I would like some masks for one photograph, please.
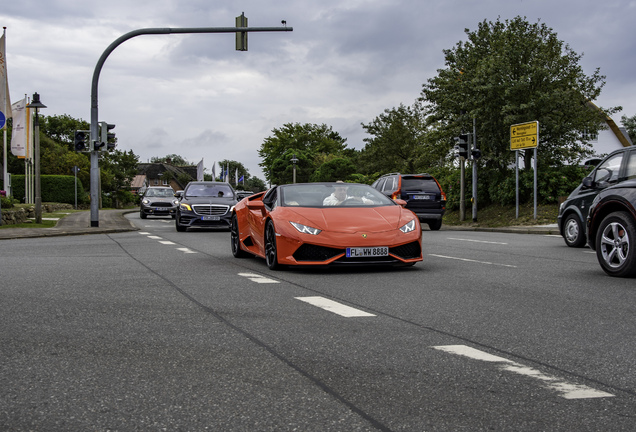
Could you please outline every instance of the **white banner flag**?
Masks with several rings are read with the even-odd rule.
[[[203,157],[202,159],[197,165],[197,181],[203,181],[204,179],[204,170]]]
[[[7,71],[5,33],[0,38],[0,124],[4,127],[6,120],[12,117],[11,112],[11,105],[8,84]]]
[[[17,102],[12,105],[13,117],[13,124],[11,140],[11,151],[15,156],[22,157],[26,157],[27,131],[27,111],[26,107],[27,101],[26,97],[22,100]]]

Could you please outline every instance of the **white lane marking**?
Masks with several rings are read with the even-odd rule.
[[[479,243],[494,244],[503,245],[507,245],[508,243],[503,242],[499,242],[487,241],[470,239],[454,238],[447,238],[450,240],[462,241]]]
[[[450,345],[446,346],[434,346],[431,348],[485,362],[501,363],[500,369],[537,379],[545,383],[546,387],[556,391],[565,399],[582,399],[593,398],[614,397],[613,394],[594,389],[584,385],[573,384],[563,381],[558,378],[547,375],[536,369],[531,368],[504,358],[489,354],[485,352],[463,345]]]
[[[151,233],[149,232],[141,231],[137,232],[141,235],[148,235]]]
[[[254,282],[259,283],[279,283],[281,282],[271,279],[270,279],[258,274],[248,273],[238,273],[239,276],[247,277],[249,279]]]
[[[149,235],[148,238],[152,239],[161,240],[162,238],[163,237],[153,235]]]
[[[171,241],[167,241],[163,240],[165,241],[159,241],[159,243],[166,245],[174,245],[177,244]]]
[[[199,253],[188,248],[177,248],[177,250],[178,250],[185,253],[194,254]]]
[[[501,266],[513,268],[517,268],[517,266],[513,265],[502,264],[489,262],[481,261],[470,259],[455,257],[446,256],[434,254],[429,254],[429,256],[437,257],[442,258],[458,260],[463,261],[476,263],[490,265]]]
[[[553,234],[548,234],[544,236],[551,237],[555,237],[562,238],[562,236],[561,235]]]
[[[296,299],[313,305],[328,311],[335,313],[344,317],[365,317],[376,316],[374,315],[345,305],[319,296],[314,296],[310,297],[295,297]]]

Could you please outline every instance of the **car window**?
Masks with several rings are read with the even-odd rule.
[[[439,187],[437,182],[431,178],[414,178],[402,177],[402,191],[433,192],[439,192]]]
[[[397,177],[393,176],[389,177],[388,177],[382,189],[383,192],[391,192],[397,189],[397,185],[395,181]]]
[[[372,187],[373,187],[376,189],[381,191],[386,180],[386,178],[381,178],[377,180],[373,183]]]
[[[234,196],[232,189],[229,185],[218,184],[218,185],[195,184],[188,187],[185,195],[188,197],[214,197],[233,198]]]
[[[595,174],[594,181],[599,184],[616,182],[619,176],[620,168],[624,153],[619,153],[604,161],[596,170]]]
[[[632,179],[636,178],[636,151],[632,151],[630,152],[629,153],[629,158],[627,162],[626,175],[627,179]]]
[[[396,204],[385,195],[379,191],[367,185],[348,183],[340,183],[336,184],[307,184],[289,185],[279,188],[280,198],[281,205],[293,207],[315,207],[319,208],[328,207],[339,207],[352,206],[350,207],[383,206],[394,205]]]
[[[148,189],[146,194],[145,195],[145,196],[154,197],[173,197],[174,193],[172,189]]]

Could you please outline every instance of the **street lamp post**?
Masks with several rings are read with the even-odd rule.
[[[31,103],[27,105],[27,108],[35,108],[34,134],[35,138],[34,143],[34,155],[35,187],[35,206],[36,224],[42,224],[42,206],[41,193],[40,170],[40,150],[39,127],[39,117],[38,110],[41,108],[46,108],[46,106],[40,102],[40,96],[37,92],[33,94]]]
[[[293,165],[293,182],[295,185],[296,181],[296,165],[299,160],[297,159],[295,154],[293,154],[291,161]]]

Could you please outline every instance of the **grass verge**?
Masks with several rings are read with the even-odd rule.
[[[556,224],[559,206],[558,204],[541,205],[537,205],[537,219],[534,218],[534,207],[533,203],[519,205],[519,217],[517,218],[515,205],[509,206],[491,205],[482,209],[478,209],[476,222],[472,220],[472,206],[470,202],[467,202],[465,216],[465,221],[460,221],[459,214],[459,210],[447,211],[444,216],[443,223],[447,225],[457,225],[475,227],[486,227],[493,228],[498,227],[539,225]]]

